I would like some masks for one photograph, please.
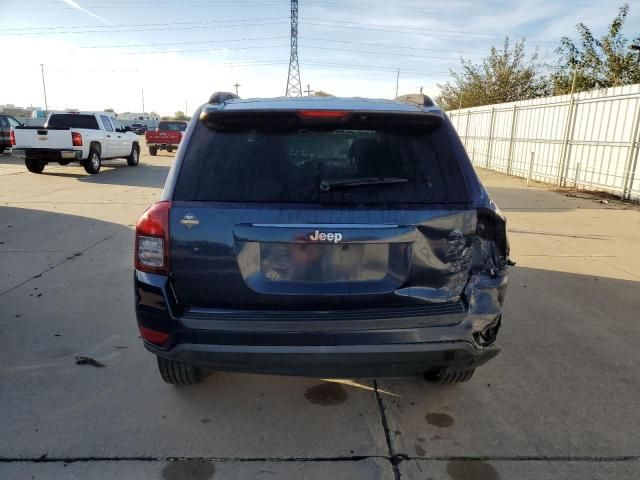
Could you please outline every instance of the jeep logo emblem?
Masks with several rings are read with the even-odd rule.
[[[337,232],[333,233],[331,232],[327,233],[316,230],[313,234],[309,235],[309,239],[312,241],[315,241],[339,243],[342,239],[342,234]]]

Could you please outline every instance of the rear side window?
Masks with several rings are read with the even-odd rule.
[[[470,201],[467,185],[450,143],[445,124],[430,132],[410,133],[376,130],[301,130],[278,133],[249,131],[239,132],[212,132],[199,122],[190,140],[176,184],[174,199],[189,201],[320,203],[390,205],[395,204],[466,203]],[[360,179],[378,177],[407,179],[402,183],[335,188],[325,192],[320,186],[323,181]]]
[[[182,132],[186,130],[187,124],[183,122],[159,122],[158,130],[180,131]]]
[[[105,130],[109,131],[113,131],[113,130],[109,117],[102,115],[100,117]]]
[[[47,126],[49,127],[62,128],[69,128],[88,129],[99,130],[98,123],[94,115],[72,114],[52,114],[49,119]]]

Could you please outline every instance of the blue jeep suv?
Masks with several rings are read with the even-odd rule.
[[[196,112],[188,127],[159,201],[145,212],[136,226],[134,287],[137,322],[146,348],[157,357],[161,378],[172,384],[199,383],[205,369],[330,377],[424,375],[429,380],[446,384],[468,380],[476,367],[494,357],[500,349],[495,345],[508,280],[509,252],[504,218],[481,184],[456,133],[445,114],[427,96],[396,101],[353,98],[287,98],[243,100],[229,93],[216,93]]]

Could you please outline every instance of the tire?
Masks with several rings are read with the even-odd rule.
[[[98,174],[100,170],[101,166],[101,162],[100,155],[99,151],[92,146],[89,151],[89,156],[87,160],[83,161],[83,165],[86,172],[90,174]]]
[[[167,152],[171,153],[173,152],[173,148],[172,147],[168,147],[167,150]]]
[[[4,152],[5,148],[4,147],[0,147],[0,154],[2,154]]]
[[[452,384],[465,382],[471,379],[475,371],[475,367],[470,369],[453,371],[442,370],[433,372],[425,372],[424,377],[428,381],[439,384]]]
[[[29,172],[38,174],[42,173],[45,167],[45,161],[40,159],[34,158],[25,158],[25,164]]]
[[[191,385],[200,383],[202,381],[203,375],[202,369],[194,365],[173,360],[169,360],[161,357],[157,357],[157,361],[159,372],[164,382],[174,385]]]
[[[127,158],[127,164],[130,166],[137,166],[139,162],[139,147],[137,144],[133,144],[131,153]]]
[[[149,154],[152,156],[156,156],[157,154],[157,147],[149,147]]]

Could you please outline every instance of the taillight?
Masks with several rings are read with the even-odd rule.
[[[169,214],[171,205],[171,201],[164,201],[155,204],[148,209],[142,216],[137,223],[135,244],[134,263],[136,269],[150,273],[169,274]]]
[[[298,115],[303,118],[308,119],[342,119],[349,115],[350,112],[346,111],[326,110],[302,110],[298,111]]]
[[[72,145],[75,146],[81,146],[83,145],[83,141],[82,136],[79,132],[72,132]]]
[[[10,142],[12,146],[15,146],[16,144],[15,133],[13,129],[10,132]]]

